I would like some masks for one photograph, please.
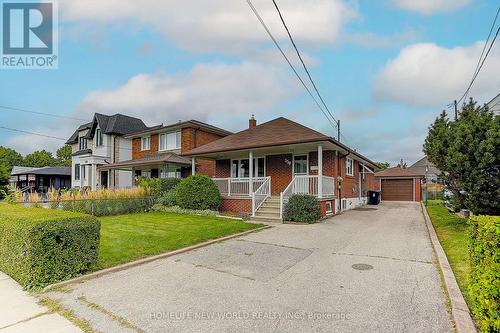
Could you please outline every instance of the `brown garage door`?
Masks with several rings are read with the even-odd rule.
[[[381,199],[389,201],[413,201],[413,179],[381,179]]]

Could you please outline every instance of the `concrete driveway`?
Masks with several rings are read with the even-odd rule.
[[[269,332],[273,331],[360,332],[450,332],[452,328],[438,271],[434,263],[434,256],[419,204],[387,202],[377,206],[369,206],[350,211],[315,225],[283,225],[126,270],[72,286],[72,291],[49,293],[87,321],[96,329],[105,332],[141,331],[154,332],[176,331],[195,332]]]

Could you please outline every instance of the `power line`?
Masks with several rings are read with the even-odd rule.
[[[484,53],[484,49],[485,49],[494,27],[499,13],[500,11],[500,6],[497,11],[496,15],[484,46],[480,57],[478,61],[478,64],[468,87],[462,96],[456,103],[460,103],[466,96],[469,92],[482,67],[489,54],[490,51],[495,42],[500,30],[500,26],[499,26],[493,39],[491,42],[489,47],[483,59],[482,56]]]
[[[65,142],[68,140],[65,138],[63,138],[45,134],[39,133],[23,130],[2,126],[0,126],[0,129],[27,134],[32,135],[43,137],[47,138],[60,140]],[[123,147],[119,147],[119,149],[124,150],[132,150],[132,148]],[[105,145],[101,145],[103,146],[98,146],[101,147],[112,148],[111,146]]]
[[[314,101],[317,106],[325,116],[329,122],[331,126],[335,129],[335,125],[333,123],[314,96],[303,80],[282,49],[277,41],[272,34],[267,26],[254,6],[250,0],[246,0],[248,4],[269,36],[272,40],[292,70],[306,90],[311,97]]]
[[[323,105],[333,120],[336,121],[336,120],[332,113],[329,109],[318,89],[307,67],[304,62],[302,57],[290,32],[288,26],[287,26],[280,10],[275,0],[272,0],[275,7],[279,15],[281,21],[295,50],[298,57],[312,85]]]
[[[53,117],[57,118],[61,118],[73,120],[84,121],[88,121],[86,120],[74,117],[60,115],[48,113],[39,112],[35,111],[29,110],[13,107],[8,106],[0,105],[0,109],[4,109],[9,110],[35,114]]]

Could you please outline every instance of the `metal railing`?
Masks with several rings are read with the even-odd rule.
[[[271,177],[266,177],[266,179],[262,184],[256,191],[252,193],[252,216],[255,216],[255,213],[266,199],[271,195]]]
[[[284,206],[288,201],[291,196],[295,194],[302,194],[311,195],[316,197],[320,197],[319,192],[320,187],[319,180],[319,176],[303,175],[296,175],[292,180],[285,190],[280,194],[280,217],[282,217]],[[321,197],[335,197],[335,177],[323,176],[321,178]]]
[[[221,194],[227,196],[245,196],[245,195],[249,196],[258,189],[262,186],[262,184],[270,177],[258,177],[252,178],[252,191],[250,191],[250,178],[247,177],[243,178],[211,178],[216,184]]]

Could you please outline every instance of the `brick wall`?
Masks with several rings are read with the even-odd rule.
[[[335,151],[325,150],[323,152],[323,176],[335,177],[336,173],[335,171],[337,167],[335,161]],[[316,175],[318,174],[317,170],[311,170],[311,166],[318,166],[318,152],[309,152],[309,175]]]
[[[354,164],[353,168],[354,168],[353,176],[346,175],[346,157],[342,157],[339,162],[341,167],[342,186],[341,191],[341,198],[349,198],[358,197],[359,193],[359,163],[354,159]]]
[[[271,189],[272,195],[278,195],[288,186],[292,179],[292,154],[281,154],[279,155],[270,155],[266,156],[266,175],[271,177]]]
[[[422,192],[421,179],[417,178],[414,179],[415,184],[414,189],[415,187],[415,201],[421,201],[422,199]]]
[[[374,174],[370,173],[366,173],[365,176],[365,187],[367,191],[371,190],[376,191],[380,191],[380,182],[379,180],[375,178]]]
[[[141,139],[143,138],[134,138],[132,142],[132,159],[139,159],[145,156],[158,153],[158,146],[159,142],[158,138],[158,134],[152,134],[150,140],[150,148],[151,149],[142,151],[141,148]]]
[[[251,213],[252,209],[252,201],[251,199],[247,199],[223,198],[221,203],[220,210],[220,211],[225,212],[247,213]]]

